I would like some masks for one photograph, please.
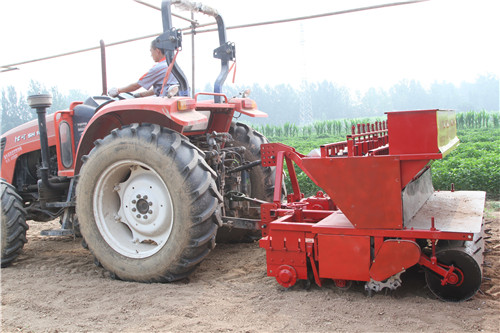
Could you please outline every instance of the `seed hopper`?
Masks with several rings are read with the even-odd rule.
[[[436,296],[447,301],[461,301],[471,298],[481,285],[484,242],[482,234],[485,191],[435,191],[432,184],[430,166],[433,160],[440,159],[452,151],[459,143],[456,133],[455,112],[445,110],[387,112],[387,121],[354,126],[346,141],[324,145],[307,156],[299,153],[294,148],[278,143],[261,145],[262,166],[276,166],[275,190],[273,203],[262,203],[260,227],[263,235],[259,245],[267,250],[267,275],[275,277],[278,283],[285,287],[291,287],[299,280],[306,280],[312,275],[316,284],[321,286],[325,279],[332,279],[338,287],[348,287],[352,281],[363,281],[369,294],[385,289],[394,290],[402,284],[401,274],[414,265],[424,267],[427,285]],[[301,193],[294,165],[298,167],[323,190],[308,199]],[[293,193],[288,194],[286,203],[281,203],[282,179],[285,164],[291,181]]]

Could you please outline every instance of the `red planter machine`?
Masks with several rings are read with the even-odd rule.
[[[346,141],[324,145],[318,150],[306,156],[283,144],[273,143],[261,145],[262,166],[276,166],[274,202],[262,204],[260,225],[263,235],[259,245],[267,250],[267,275],[275,277],[282,286],[291,287],[300,279],[306,280],[312,274],[317,285],[322,286],[322,279],[333,279],[337,286],[344,287],[355,281],[366,281],[365,288],[369,293],[387,288],[393,290],[401,285],[401,274],[408,268],[418,264],[425,268],[426,281],[431,291],[442,300],[461,301],[471,298],[481,285],[484,242],[482,232],[485,192],[473,191],[434,191],[430,174],[431,160],[441,159],[458,145],[454,111],[434,110],[387,112],[387,121],[355,126]],[[300,191],[294,164],[327,193],[320,192],[306,199]],[[293,190],[287,197],[287,204],[281,203],[283,169],[286,163]]]

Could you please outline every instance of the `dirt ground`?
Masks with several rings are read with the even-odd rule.
[[[484,281],[480,292],[470,300],[462,303],[446,303],[436,299],[425,286],[423,273],[415,268],[403,274],[403,286],[391,295],[377,294],[370,298],[364,294],[362,284],[354,285],[347,291],[338,290],[330,284],[320,288],[314,285],[308,290],[298,285],[288,290],[278,285],[275,279],[266,276],[265,251],[259,248],[257,243],[232,245],[220,244],[188,280],[167,284],[147,284],[124,282],[111,279],[108,273],[94,265],[92,255],[81,247],[80,240],[69,237],[40,237],[40,230],[58,226],[56,221],[52,225],[30,222],[29,241],[22,254],[12,266],[1,270],[1,327],[3,332],[262,332],[327,332],[331,331],[352,332],[474,332],[500,332],[500,221],[497,203],[493,209],[490,202],[487,217],[493,233],[485,259],[493,267],[485,267],[485,276],[491,279]]]

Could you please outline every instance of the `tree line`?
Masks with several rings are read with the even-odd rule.
[[[496,111],[500,110],[499,101],[499,78],[493,75],[484,75],[479,77],[472,83],[464,82],[457,86],[447,82],[434,82],[429,89],[425,89],[420,82],[413,80],[402,80],[388,89],[369,88],[365,93],[357,93],[353,96],[346,87],[338,86],[328,81],[312,83],[303,83],[299,89],[293,89],[288,83],[275,86],[262,86],[258,84],[251,86],[250,98],[256,101],[259,109],[268,113],[269,118],[252,118],[251,123],[262,124],[283,125],[288,122],[300,125],[309,125],[316,121],[338,119],[347,119],[383,116],[385,111],[429,109],[449,109],[461,112],[476,110]],[[238,92],[250,87],[231,87],[226,90],[227,96],[236,96]]]
[[[370,88],[366,92],[353,94],[345,87],[336,85],[330,81],[316,82],[303,82],[299,88],[295,88],[288,84],[282,84],[274,86],[255,84],[251,86],[225,86],[224,91],[229,97],[236,96],[247,87],[251,89],[251,98],[256,101],[259,109],[268,113],[269,118],[254,118],[250,121],[257,125],[285,125],[286,123],[300,125],[311,125],[316,121],[373,117],[383,116],[384,112],[393,110],[440,109],[452,109],[459,112],[474,110],[499,111],[499,78],[491,74],[480,76],[473,83],[464,82],[457,86],[447,82],[435,82],[427,90],[416,80],[402,80],[388,89]],[[48,111],[67,109],[72,101],[84,101],[88,95],[80,90],[71,90],[66,94],[61,93],[56,87],[46,88],[42,83],[31,80],[26,94],[17,91],[14,86],[3,87],[1,97],[1,133],[30,120],[36,118],[35,112],[29,108],[26,97],[32,94],[51,92],[53,98],[53,105]],[[206,85],[204,91],[212,91],[212,86]]]
[[[10,129],[36,118],[36,112],[28,106],[27,97],[34,94],[50,93],[52,96],[53,102],[52,106],[48,109],[48,113],[51,113],[60,110],[68,109],[72,101],[84,101],[89,95],[79,90],[71,90],[66,94],[61,93],[57,87],[48,88],[38,81],[31,80],[28,87],[26,94],[16,90],[15,86],[7,86],[7,88],[3,88],[1,94],[1,132],[2,134]]]

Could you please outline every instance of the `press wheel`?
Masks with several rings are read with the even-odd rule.
[[[430,290],[439,298],[445,301],[458,302],[464,301],[472,297],[478,291],[482,281],[482,274],[480,264],[462,248],[453,248],[439,251],[436,255],[438,263],[449,266],[453,265],[458,276],[458,282],[454,284],[447,284],[443,286],[441,283],[442,277],[430,270],[426,270],[425,275],[427,284]]]

